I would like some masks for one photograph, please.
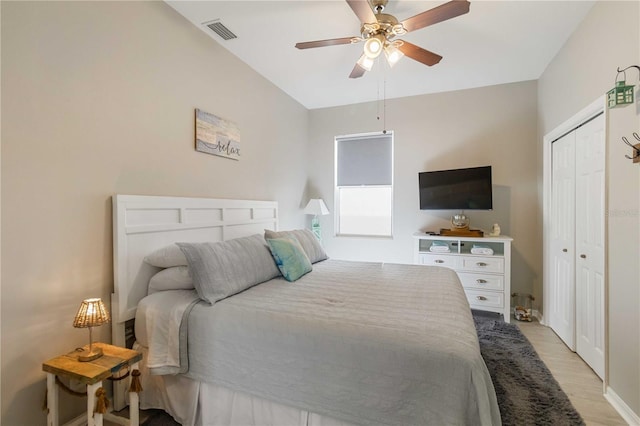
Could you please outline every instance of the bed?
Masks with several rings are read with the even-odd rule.
[[[115,291],[112,300],[114,344],[125,344],[129,321],[136,317],[136,348],[144,353],[141,408],[162,408],[183,424],[276,424],[325,425],[378,424],[500,424],[500,417],[493,386],[480,352],[469,306],[455,272],[436,267],[328,260],[314,263],[313,270],[292,284],[278,276],[212,304],[202,302],[196,290],[168,290],[147,295],[148,280],[159,271],[141,260],[152,251],[173,242],[227,241],[278,228],[277,203],[266,201],[220,200],[169,197],[115,196],[114,200],[114,221]],[[124,398],[124,392],[115,389],[116,409]]]

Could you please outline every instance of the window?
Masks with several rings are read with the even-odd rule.
[[[393,136],[392,132],[371,134],[335,137],[335,187],[336,225],[337,235],[381,236],[386,237],[392,236],[393,184]]]

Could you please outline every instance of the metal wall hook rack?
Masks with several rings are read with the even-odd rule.
[[[629,142],[627,138],[623,136],[622,139],[624,143],[632,148],[633,150],[632,156],[626,155],[625,154],[625,158],[633,160],[633,163],[639,163],[640,161],[640,143],[633,144]],[[640,142],[640,135],[634,131],[633,136],[638,142]]]

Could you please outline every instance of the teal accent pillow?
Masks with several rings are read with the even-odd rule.
[[[264,237],[265,239],[280,238],[286,238],[293,237],[298,241],[312,264],[329,258],[317,237],[308,229],[304,229],[285,231],[278,231],[278,232],[265,229]]]
[[[286,280],[292,282],[297,280],[304,275],[312,270],[312,265],[303,248],[295,237],[278,238],[266,239],[273,257],[277,266]]]

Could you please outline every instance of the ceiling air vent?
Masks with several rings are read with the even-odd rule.
[[[220,36],[223,40],[228,40],[237,38],[237,36],[221,23],[219,19],[217,19],[212,21],[206,22],[202,25],[208,26],[207,27]]]

